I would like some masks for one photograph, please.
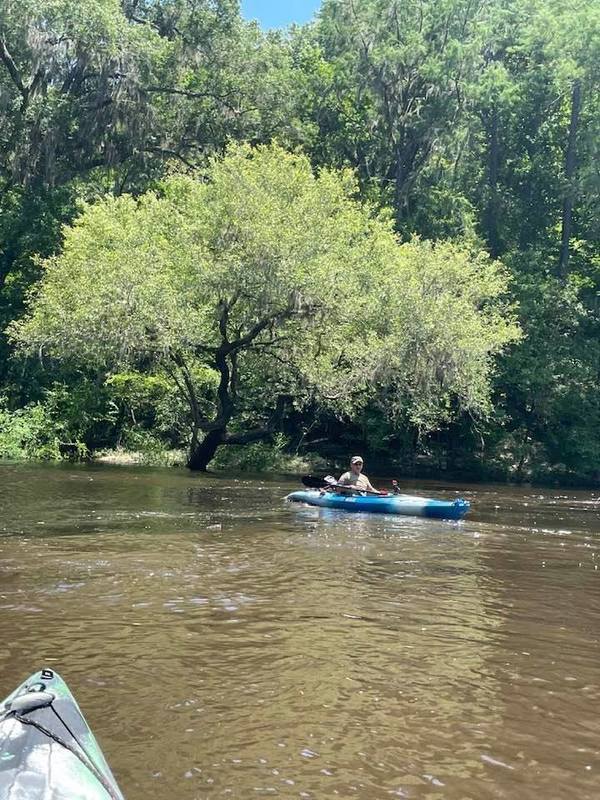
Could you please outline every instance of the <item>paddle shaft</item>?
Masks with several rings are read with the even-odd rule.
[[[334,483],[329,483],[323,478],[319,478],[311,476],[302,476],[302,483],[309,488],[321,488],[326,489],[355,491],[371,495],[380,496],[384,496],[389,493],[384,493],[361,488],[356,486],[346,484]]]

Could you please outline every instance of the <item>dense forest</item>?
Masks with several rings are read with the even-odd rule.
[[[4,0],[0,7],[0,458],[74,458],[117,446],[152,454],[183,449],[189,466],[284,467],[288,458],[345,460],[350,450],[408,473],[594,484],[600,480],[600,151],[600,5],[590,0],[324,0],[314,23],[269,33],[241,17],[238,0]]]

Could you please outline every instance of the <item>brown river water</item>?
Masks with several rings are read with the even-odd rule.
[[[128,800],[200,800],[206,798],[446,798],[450,800],[600,798],[600,504],[597,492],[484,485],[400,484],[407,490],[438,497],[467,496],[473,512],[461,523],[402,517],[355,515],[286,504],[283,497],[297,485],[290,479],[197,475],[181,470],[105,467],[2,465],[0,475],[0,697],[42,666],[57,668],[75,694]]]

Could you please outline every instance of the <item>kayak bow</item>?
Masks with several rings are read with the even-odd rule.
[[[53,670],[45,669],[34,674],[0,704],[0,798],[8,800],[100,800],[124,800],[115,780],[98,744],[65,682]]]
[[[315,506],[347,511],[417,516],[444,519],[459,520],[467,514],[470,508],[470,503],[462,498],[451,501],[438,500],[408,495],[363,496],[359,495],[348,496],[332,492],[326,492],[299,490],[288,495],[286,499],[290,501],[305,503]]]

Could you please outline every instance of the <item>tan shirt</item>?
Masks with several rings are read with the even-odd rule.
[[[343,473],[338,482],[338,485],[352,486],[359,490],[365,490],[376,491],[370,482],[367,476],[361,473],[362,474],[357,475],[350,471]]]

